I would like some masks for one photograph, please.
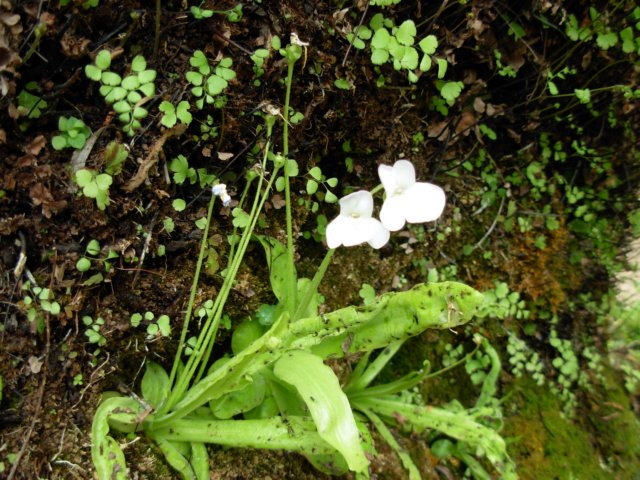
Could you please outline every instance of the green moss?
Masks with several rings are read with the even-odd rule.
[[[638,456],[640,425],[630,410],[624,392],[618,392],[614,389],[611,393],[622,393],[619,399],[624,402],[616,405],[617,414],[603,422],[603,413],[614,409],[606,403],[601,404],[602,412],[592,412],[587,423],[581,423],[580,416],[574,421],[561,417],[561,403],[545,388],[540,388],[529,380],[519,380],[514,385],[514,393],[506,406],[506,423],[503,435],[511,439],[509,450],[518,467],[518,473],[522,479],[588,479],[592,480],[625,479],[640,471]]]

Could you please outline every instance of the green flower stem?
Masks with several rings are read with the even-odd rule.
[[[315,293],[316,295],[319,284],[324,276],[333,256],[335,249],[329,249],[327,252],[312,281],[308,286],[303,297],[298,306],[292,321],[295,321],[302,317],[308,306]]]
[[[230,260],[230,265],[221,290],[216,298],[211,312],[199,336],[192,355],[189,359],[185,368],[179,377],[167,400],[157,412],[161,415],[166,414],[182,397],[195,373],[198,363],[201,363],[200,372],[198,378],[202,375],[211,351],[213,343],[212,339],[215,338],[224,306],[234,281],[245,251],[256,223],[260,211],[271,186],[275,178],[276,171],[269,182],[269,186],[260,203],[259,196],[263,180],[261,175],[258,186],[258,190],[250,215],[251,221],[249,226],[244,231],[236,253]],[[210,219],[209,215],[205,229],[201,252],[206,244]],[[270,144],[268,140],[266,147],[263,162],[263,171],[265,168]],[[192,287],[193,296],[197,287],[197,276]],[[271,135],[271,129],[268,125],[267,132],[268,139]],[[180,356],[176,354],[176,362],[180,362]],[[180,347],[185,342],[181,339]]]
[[[225,280],[216,300],[211,314],[208,318],[200,338],[204,340],[195,346],[198,348],[204,345],[204,354],[196,361],[200,363],[199,371],[196,377],[196,382],[201,378],[207,365],[213,346],[213,340],[217,332],[225,304],[234,282],[245,252],[250,240],[260,212],[273,182],[275,178],[276,169],[263,196],[262,201],[260,199],[260,194],[264,178],[261,174],[258,184],[256,196],[255,196],[251,211],[249,214],[250,222],[244,230],[236,252],[230,262]],[[267,156],[270,149],[270,143],[268,140],[265,150],[263,161],[263,171],[266,171]],[[193,369],[189,376],[189,378],[194,374],[196,366],[194,365]],[[271,133],[269,129],[268,136],[269,138]]]
[[[199,253],[189,299],[177,351],[175,356],[170,375],[169,385],[173,385],[184,347],[191,317],[202,265],[207,245],[208,236],[213,209],[215,202],[216,196],[212,194],[208,209],[207,218]],[[167,410],[169,406],[168,401],[158,410],[162,412]],[[167,409],[164,408],[166,405]]]
[[[286,232],[287,236],[287,291],[286,308],[290,315],[290,318],[295,318],[296,298],[296,282],[294,266],[294,249],[293,244],[292,221],[290,182],[287,168],[284,169],[285,189]],[[288,138],[289,116],[289,108],[294,67],[296,60],[294,56],[287,56],[288,62],[288,66],[284,109],[283,116],[284,121],[283,130],[283,155],[286,159],[289,151]]]

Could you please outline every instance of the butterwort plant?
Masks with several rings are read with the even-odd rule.
[[[199,287],[199,275],[208,246],[209,228],[217,198],[231,207],[231,199],[223,183],[213,187],[191,290],[173,364],[167,368],[149,360],[141,384],[141,396],[110,395],[96,410],[92,428],[92,457],[99,479],[124,479],[128,476],[124,454],[110,430],[141,433],[156,443],[168,462],[184,479],[204,480],[209,478],[208,443],[240,448],[280,449],[302,454],[319,470],[333,475],[353,471],[357,478],[369,478],[369,465],[373,442],[369,427],[361,418],[365,418],[399,454],[412,479],[420,478],[419,469],[390,433],[387,423],[420,431],[433,428],[483,454],[506,479],[513,479],[504,441],[497,432],[477,422],[474,411],[449,412],[435,407],[421,407],[407,402],[405,392],[430,375],[427,367],[387,384],[373,384],[378,374],[407,339],[429,329],[449,329],[470,321],[484,297],[465,284],[451,282],[419,284],[407,291],[387,293],[360,307],[350,305],[320,315],[318,287],[337,247],[367,243],[378,249],[388,241],[391,229],[373,216],[373,195],[363,190],[340,200],[340,213],[327,233],[328,251],[312,278],[298,277],[295,262],[289,181],[288,134],[288,116],[294,65],[303,56],[305,44],[292,35],[292,42],[279,51],[288,65],[283,115],[265,105],[261,162],[247,172],[245,189],[233,203],[233,233],[229,235],[230,247],[222,284],[215,298],[198,307],[195,300]],[[267,314],[238,323],[233,331],[230,351],[217,351],[217,333],[224,318],[225,306],[250,242],[258,242],[264,249],[271,287],[276,301]],[[445,207],[437,187],[425,187],[415,181],[415,172],[403,162],[393,166],[394,177],[382,174],[392,228],[400,229],[404,223],[436,219]],[[280,176],[284,176],[286,205],[286,244],[255,231],[264,206]],[[345,357],[361,359],[345,384],[325,362]],[[430,210],[429,215],[401,207],[407,198],[420,200]],[[282,119],[282,152],[275,152],[274,125]],[[190,323],[194,307],[200,318],[197,326]]]

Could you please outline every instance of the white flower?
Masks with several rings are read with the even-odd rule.
[[[389,231],[397,231],[404,227],[405,222],[418,223],[433,221],[440,217],[445,205],[445,193],[439,186],[429,183],[415,182],[415,169],[411,162],[404,160],[397,160],[393,166],[380,165],[378,170],[380,178],[386,193],[386,198],[380,213],[381,222]]]
[[[340,199],[340,215],[329,223],[326,230],[327,245],[331,248],[335,248],[341,245],[347,246],[354,246],[366,242],[374,248],[380,248],[388,242],[390,233],[377,219],[372,218],[373,206],[373,198],[370,192],[362,190],[350,194]]]
[[[222,202],[225,207],[229,205],[231,201],[231,198],[226,189],[226,185],[221,183],[213,186],[212,191],[213,195],[220,197]]]
[[[221,197],[228,192],[226,190],[226,185],[222,183],[218,183],[220,184],[217,184],[212,187],[212,191],[213,195],[215,195]]]

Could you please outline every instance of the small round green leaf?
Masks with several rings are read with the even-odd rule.
[[[111,63],[111,53],[107,50],[101,50],[97,55],[95,61],[96,67],[101,70],[105,70],[109,68]]]
[[[82,257],[76,263],[76,269],[81,272],[85,272],[89,270],[91,267],[91,263],[89,259]]]
[[[132,60],[131,69],[132,71],[137,72],[141,72],[146,69],[147,64],[145,59],[142,55],[138,55]]]
[[[318,188],[318,184],[315,180],[311,179],[310,178],[307,182],[306,186],[306,190],[309,195],[311,195],[315,194]]]
[[[186,208],[186,204],[185,200],[181,199],[174,199],[172,203],[173,208],[178,212],[182,211]]]

